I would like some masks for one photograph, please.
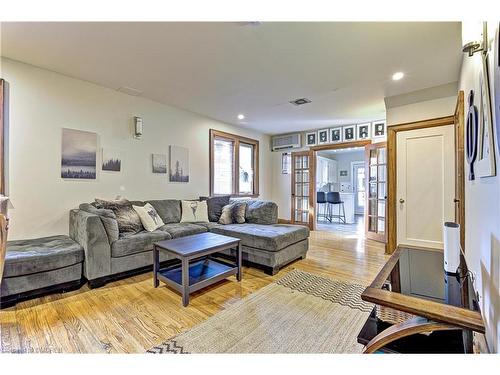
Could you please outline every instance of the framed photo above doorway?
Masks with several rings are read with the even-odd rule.
[[[323,130],[318,130],[318,144],[325,144],[329,143],[330,139],[329,134],[329,129],[321,129]]]
[[[317,143],[317,133],[315,132],[309,132],[311,133],[306,133],[306,146],[315,146]]]
[[[338,143],[342,142],[342,127],[336,127],[330,129],[330,143]]]
[[[344,142],[348,142],[356,140],[356,125],[348,125],[350,126],[345,126],[341,129],[343,129],[343,140]]]
[[[386,121],[377,121],[372,123],[372,138],[381,138],[385,137],[386,133]]]
[[[365,139],[369,139],[371,135],[370,128],[371,130],[371,123],[362,123],[364,124],[359,124],[356,126],[357,130],[357,138],[358,140]]]

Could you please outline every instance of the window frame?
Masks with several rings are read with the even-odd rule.
[[[250,197],[255,198],[259,196],[259,141],[257,140],[233,134],[220,131],[210,128],[209,135],[209,188],[210,196],[219,195],[224,195],[222,194],[214,194],[214,140],[219,139],[233,142],[233,156],[234,154],[232,169],[233,173],[232,192],[231,197]],[[253,188],[253,192],[249,194],[240,194],[239,191],[239,161],[240,143],[253,146]]]

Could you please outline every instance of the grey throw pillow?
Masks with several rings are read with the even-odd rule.
[[[137,233],[144,230],[141,220],[139,216],[132,206],[132,203],[125,199],[123,199],[112,201],[108,201],[100,199],[95,199],[98,208],[102,208],[110,210],[114,212],[117,221],[120,234],[132,234]]]
[[[208,215],[209,221],[214,222],[218,222],[221,216],[223,207],[230,204],[230,195],[224,195],[220,196],[204,197],[200,196],[200,201],[207,201],[208,211]]]
[[[79,209],[86,212],[97,215],[100,217],[108,237],[110,243],[111,243],[119,239],[119,229],[118,224],[115,213],[111,210],[102,208],[97,208],[93,205],[88,203],[80,204]]]
[[[230,204],[223,207],[221,216],[218,222],[220,224],[226,225],[236,223],[241,224],[245,222],[246,202],[235,202]]]

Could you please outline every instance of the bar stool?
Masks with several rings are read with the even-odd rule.
[[[326,196],[325,192],[323,192],[317,191],[317,200],[316,202],[318,206],[318,212],[317,216],[318,222],[320,217],[323,217],[324,219],[328,219],[327,214],[327,205]],[[323,212],[321,215],[321,207],[323,207]]]
[[[341,220],[344,224],[346,223],[344,203],[341,199],[340,196],[339,192],[329,192],[326,194],[326,198],[328,206],[328,219],[331,223],[333,218],[338,218],[340,224]],[[333,205],[338,205],[338,214],[334,216],[332,206],[335,206]],[[341,213],[341,207],[342,209],[342,216]]]

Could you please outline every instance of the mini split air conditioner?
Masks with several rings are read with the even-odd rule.
[[[281,135],[272,137],[272,151],[279,151],[296,148],[301,148],[301,133],[294,133],[296,134]]]

